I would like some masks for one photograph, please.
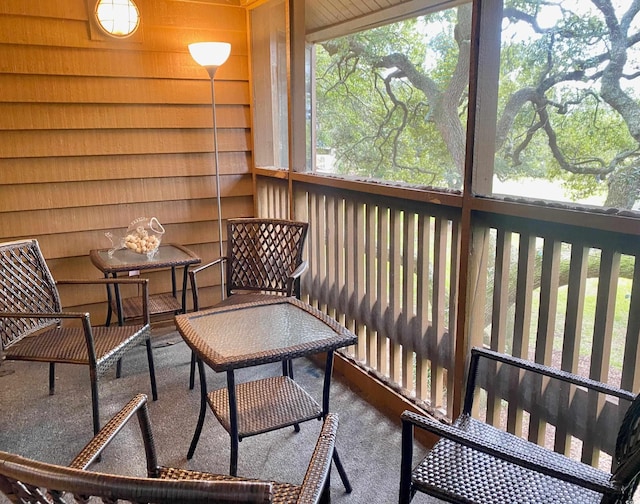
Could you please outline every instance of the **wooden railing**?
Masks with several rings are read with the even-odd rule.
[[[475,339],[472,343],[548,365],[637,392],[640,387],[639,349],[640,317],[636,307],[640,299],[640,239],[628,235],[586,228],[494,214],[476,213],[473,220],[478,266],[474,290],[471,331]],[[509,385],[509,380],[495,380],[486,384],[486,409],[481,413],[487,421],[562,453],[580,454],[580,459],[598,466],[601,450],[611,455],[623,411],[615,402],[593,401],[583,390],[567,389],[560,394],[546,391],[546,382],[538,383],[524,382],[522,376]],[[602,462],[605,467],[611,462],[607,455]],[[582,220],[589,222],[587,213]]]
[[[361,191],[317,183],[293,182],[296,217],[310,221],[307,251],[310,269],[304,278],[303,290],[309,301],[358,334],[358,345],[349,351],[354,360],[417,402],[451,417],[453,408],[452,379],[456,366],[466,367],[466,362],[455,362],[458,274],[462,258],[460,254],[460,208],[452,205],[391,197],[372,192],[364,185]],[[640,388],[640,310],[631,308],[640,304],[640,238],[628,234],[481,211],[472,212],[472,265],[467,287],[468,346],[478,345],[547,364],[638,392]],[[609,464],[610,456],[600,457],[601,451],[611,455],[623,410],[614,402],[593,402],[582,390],[565,390],[559,395],[545,390],[546,382],[534,384],[521,375],[514,380],[478,380],[484,389],[477,415],[497,426],[596,465]],[[259,193],[283,194],[272,201],[284,201],[288,187],[286,181],[259,177]],[[268,215],[269,204],[262,207]]]

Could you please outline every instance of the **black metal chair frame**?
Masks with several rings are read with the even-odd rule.
[[[504,488],[507,480],[523,487],[532,478],[545,478],[539,486],[531,489],[527,502],[554,502],[554,492],[562,494],[564,503],[584,504],[588,502],[621,503],[629,502],[638,484],[640,473],[640,397],[628,391],[540,364],[480,348],[472,348],[463,412],[451,426],[428,416],[406,411],[402,415],[402,449],[399,500],[401,504],[408,504],[418,491],[452,502],[485,504],[515,502],[509,490]],[[617,435],[613,473],[607,473],[476,420],[471,417],[480,357],[524,370],[631,402]],[[415,426],[441,437],[420,463],[413,467],[414,432]],[[478,480],[486,483],[481,491],[474,487]],[[475,498],[478,493],[484,494],[482,500]]]

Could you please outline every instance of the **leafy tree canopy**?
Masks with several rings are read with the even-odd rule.
[[[498,86],[494,174],[501,180],[535,177],[558,181],[575,201],[600,193],[605,197],[605,205],[631,209],[640,199],[640,101],[636,87],[640,82],[640,0],[506,0],[503,11],[500,64],[498,82],[481,82],[480,86]],[[465,152],[471,29],[471,4],[328,41],[317,48],[318,147],[334,154],[337,173],[448,188],[461,189]]]

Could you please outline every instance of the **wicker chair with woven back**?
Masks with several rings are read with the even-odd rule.
[[[116,375],[120,376],[122,355],[145,341],[153,400],[157,399],[157,394],[153,356],[150,340],[150,327],[148,307],[148,279],[136,279],[54,280],[37,241],[32,239],[0,244],[0,322],[1,358],[7,360],[49,362],[49,394],[55,393],[55,363],[83,365],[88,367],[90,376],[94,434],[100,430],[98,380],[106,371],[116,366]],[[92,326],[89,313],[72,313],[63,311],[57,286],[63,284],[72,285],[78,288],[91,284],[137,284],[140,288],[141,303],[143,307],[143,319],[139,324],[113,327]]]
[[[471,354],[464,406],[461,414],[450,426],[427,416],[405,411],[402,415],[402,446],[399,503],[405,504],[411,501],[417,491],[449,502],[472,504],[542,503],[583,504],[631,504],[640,476],[640,398],[625,390],[547,366],[480,348],[473,348]],[[500,398],[514,398],[520,394],[519,402],[543,405],[551,415],[550,420],[563,418],[562,430],[569,433],[586,430],[593,419],[588,445],[600,449],[609,444],[614,445],[612,471],[603,470],[487,424],[472,416],[474,396],[490,383]],[[417,465],[413,466],[414,428],[423,429],[441,438]],[[616,437],[616,421],[612,419],[622,418]]]
[[[200,298],[197,279],[198,275],[216,265],[225,266],[226,298],[214,306],[224,306],[261,300],[266,296],[279,295],[300,297],[300,278],[309,265],[303,259],[303,251],[309,223],[281,219],[241,218],[227,220],[227,244],[226,255],[211,262],[189,271],[194,310],[200,310]],[[195,374],[195,356],[192,355],[190,375],[190,388],[194,388]],[[283,365],[283,372],[292,377],[291,363],[287,361]]]
[[[338,422],[337,416],[331,414],[326,417],[304,478],[301,485],[248,479],[168,467],[158,465],[155,446],[148,411],[146,406],[147,396],[138,394],[102,428],[68,466],[63,466],[37,461],[0,451],[0,491],[6,495],[12,503],[73,503],[102,502],[111,504],[116,502],[193,504],[198,503],[220,504],[245,503],[312,504],[329,501],[329,473]],[[89,469],[129,420],[136,416],[141,429],[147,464],[147,477],[137,477],[93,471]]]

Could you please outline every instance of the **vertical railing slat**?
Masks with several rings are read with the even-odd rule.
[[[461,245],[460,224],[459,220],[451,220],[451,227],[450,239],[451,247],[450,268],[449,295],[448,341],[445,347],[448,352],[448,356],[446,360],[446,366],[447,370],[446,374],[447,400],[446,408],[447,416],[451,418],[453,414],[454,381],[455,355],[455,350],[457,319],[458,293],[460,262],[460,249]]]
[[[528,233],[521,233],[519,237],[514,315],[514,330],[512,340],[512,355],[522,358],[528,358],[534,279],[534,272],[536,249],[536,237]],[[521,437],[523,428],[523,412],[519,399],[519,386],[521,379],[521,374],[516,372],[510,376],[511,383],[509,389],[507,420],[507,430]]]
[[[545,237],[542,254],[542,265],[540,281],[540,293],[539,312],[535,353],[535,361],[547,365],[551,365],[555,328],[559,279],[559,270],[561,254],[561,242],[551,237]],[[531,411],[529,426],[529,440],[539,444],[544,445],[546,433],[546,423],[539,410]],[[547,381],[538,377],[535,383],[533,393],[537,402],[541,403]]]
[[[447,273],[447,245],[448,221],[442,217],[436,217],[434,235],[434,276],[433,283],[431,333],[431,347],[430,351],[431,359],[431,402],[434,407],[441,408],[443,404],[444,392],[444,370],[442,366],[444,362],[440,354],[444,343],[443,339],[445,331],[446,289]]]
[[[403,308],[402,329],[408,336],[409,344],[403,346],[403,360],[402,364],[403,374],[403,386],[411,391],[415,388],[414,367],[414,350],[419,342],[416,338],[413,330],[414,308],[415,270],[415,242],[416,238],[415,225],[415,213],[405,210],[403,213],[403,228],[402,278],[403,282],[402,299]]]
[[[355,252],[354,259],[356,263],[355,271],[356,275],[354,286],[354,315],[357,321],[356,326],[358,341],[357,358],[361,361],[365,362],[367,349],[366,340],[366,326],[365,319],[361,311],[362,301],[365,295],[366,290],[365,267],[365,235],[366,231],[365,220],[365,207],[364,203],[356,202],[354,216],[355,220],[353,228],[356,236],[355,243]]]
[[[400,326],[403,308],[402,302],[402,213],[398,208],[392,208],[390,216],[390,250],[389,254],[390,262],[389,270],[390,270],[389,294],[391,302],[390,311],[390,317],[393,323],[392,327],[395,334]],[[402,378],[402,348],[399,342],[399,338],[393,338],[390,348],[389,376],[392,381],[396,383],[400,383]],[[422,373],[423,370],[416,371]]]
[[[376,340],[377,332],[371,321],[376,299],[376,230],[377,206],[369,204],[366,209],[366,273],[365,302],[366,316],[362,318],[367,321],[367,361],[370,366],[375,368],[377,364],[376,359]]]
[[[497,235],[494,272],[491,333],[490,348],[503,354],[505,352],[507,313],[507,308],[509,304],[509,290],[512,232],[499,228]],[[501,400],[495,389],[487,392],[487,411],[486,422],[500,424]],[[493,367],[494,374],[497,367],[494,362]]]
[[[336,208],[337,202],[335,195],[328,195],[325,202],[326,218],[327,222],[325,243],[327,267],[326,271],[327,285],[327,303],[328,305],[327,314],[335,318],[338,305],[338,286],[337,284],[338,276],[336,255],[337,245],[337,238],[336,234],[337,226],[336,220],[337,216]]]
[[[317,248],[318,274],[320,281],[319,298],[320,302],[318,308],[322,311],[326,311],[328,306],[328,293],[330,280],[327,274],[327,249],[326,245],[327,233],[327,195],[323,194],[319,194],[316,198],[316,213],[318,234],[317,237]]]
[[[423,339],[429,337],[430,319],[430,302],[431,296],[429,292],[433,277],[430,273],[431,247],[431,217],[420,214],[418,217],[418,249],[417,272],[418,281],[417,290],[417,325],[421,334]],[[429,390],[427,390],[429,373],[429,362],[426,357],[424,349],[426,345],[422,345],[419,353],[416,358],[419,363],[416,368],[416,396],[425,401],[429,396]]]
[[[607,383],[608,379],[611,353],[611,336],[615,313],[615,306],[620,266],[620,254],[608,249],[602,251],[600,261],[600,268],[596,302],[590,369],[590,378]],[[599,453],[595,439],[597,433],[595,421],[588,430],[582,446],[582,459],[585,463],[598,465]],[[597,420],[602,412],[605,398],[600,395],[590,393],[588,397],[588,406],[587,413],[589,417]]]
[[[389,371],[389,330],[392,326],[389,322],[388,318],[389,314],[389,240],[389,209],[385,207],[380,207],[378,211],[377,250],[377,287],[376,298],[377,296],[376,324],[378,328],[377,347],[377,360],[378,364],[377,368],[383,375],[387,376]]]
[[[582,333],[583,313],[589,254],[589,249],[584,244],[572,243],[568,278],[567,301],[565,316],[561,369],[574,373],[578,371],[578,363]],[[571,447],[571,437],[569,433],[569,425],[573,421],[570,415],[570,407],[576,389],[564,383],[560,388],[558,402],[558,418],[555,435],[554,450],[560,453],[567,454]]]

